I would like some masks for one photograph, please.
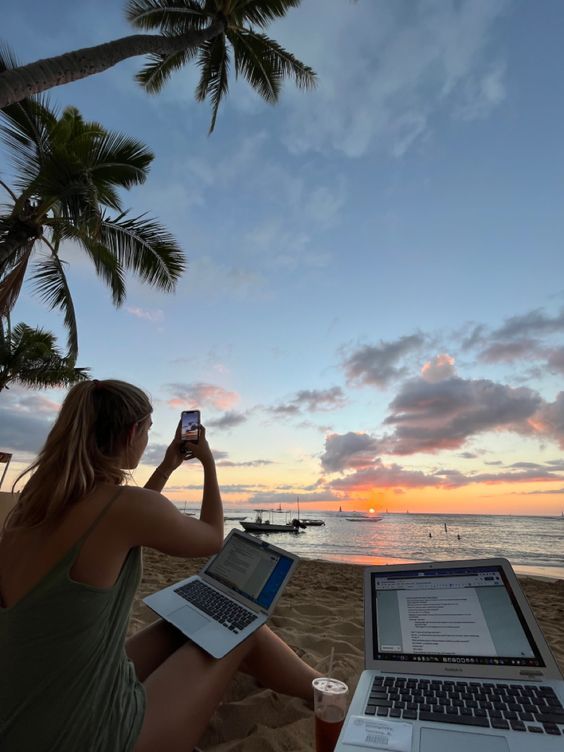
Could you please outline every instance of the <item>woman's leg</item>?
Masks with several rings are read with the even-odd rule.
[[[302,698],[308,701],[313,700],[312,680],[322,675],[306,663],[279,637],[267,626],[263,626],[257,633],[255,645],[242,664],[240,669],[255,677],[259,684],[281,693]]]
[[[171,655],[187,641],[186,637],[172,625],[159,619],[138,631],[127,640],[125,645],[126,653],[134,665],[137,677],[142,682]]]
[[[187,752],[196,744],[203,734],[213,713],[219,704],[231,679],[239,668],[255,676],[260,683],[277,691],[312,701],[311,681],[319,674],[302,661],[290,648],[267,627],[263,627],[221,660],[213,659],[189,641],[177,650],[149,675],[144,683],[147,703],[145,717],[141,733],[134,752],[153,752],[154,748],[166,752]]]
[[[188,641],[164,661],[157,669],[152,672],[144,683],[146,698],[146,711],[140,735],[134,748],[134,752],[187,752],[193,749],[204,732],[213,713],[219,704],[230,680],[253,647],[255,634],[220,660],[213,659],[192,642]]]

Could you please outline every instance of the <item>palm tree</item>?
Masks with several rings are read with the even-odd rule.
[[[114,304],[120,306],[126,297],[125,272],[132,271],[144,281],[166,291],[172,291],[185,267],[185,257],[173,237],[156,221],[145,216],[131,217],[124,211],[116,188],[127,188],[145,181],[153,156],[143,144],[121,134],[107,131],[98,123],[85,121],[75,108],[67,108],[60,116],[44,102],[31,98],[5,108],[0,114],[0,132],[12,157],[14,172],[13,189],[0,179],[0,186],[8,195],[8,202],[0,207],[0,315],[5,316],[11,311],[19,295],[29,262],[36,247],[48,252],[38,257],[32,277],[37,293],[50,307],[62,310],[68,333],[68,355],[75,359],[78,352],[78,337],[75,310],[65,271],[66,262],[59,257],[62,241],[71,241],[89,256],[98,275],[110,287]],[[9,67],[13,59],[0,59],[0,66]]]
[[[202,73],[195,97],[201,101],[209,97],[212,107],[211,133],[214,129],[219,103],[228,90],[228,77],[232,55],[236,76],[243,75],[255,90],[270,104],[278,101],[282,80],[291,75],[299,88],[311,88],[315,83],[315,72],[262,32],[270,22],[285,15],[289,9],[300,5],[301,0],[128,0],[126,7],[127,18],[136,28],[160,31],[157,35],[137,34],[36,62],[0,73],[0,108],[51,88],[101,72],[128,58],[141,55],[149,55],[149,61],[136,78],[151,93],[158,92],[171,73],[195,59]]]
[[[23,323],[18,324],[11,330],[10,320],[7,316],[0,324],[0,392],[14,381],[30,387],[41,388],[60,386],[69,386],[79,381],[89,378],[87,369],[74,367],[74,359],[63,356],[56,346],[54,334],[40,329],[34,329]]]

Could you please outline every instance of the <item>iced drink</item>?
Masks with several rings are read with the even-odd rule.
[[[333,752],[337,742],[346,714],[348,694],[348,687],[345,683],[335,679],[327,678],[318,678],[313,680],[315,725],[315,745],[316,752]]]

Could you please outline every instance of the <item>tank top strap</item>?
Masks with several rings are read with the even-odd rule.
[[[75,550],[83,545],[83,544],[98,524],[106,514],[117,498],[122,491],[122,487],[120,486],[100,512],[94,519],[90,525],[77,541],[73,548]]]

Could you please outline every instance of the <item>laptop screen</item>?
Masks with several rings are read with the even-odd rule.
[[[371,577],[373,633],[373,652],[375,660],[384,660],[462,663],[507,666],[545,666],[502,567],[493,565],[435,569],[415,569],[398,572],[372,572]]]
[[[266,543],[259,541],[250,541],[238,535],[232,535],[226,542],[222,550],[205,570],[206,574],[226,586],[239,593],[263,608],[268,609],[278,593],[292,567],[293,559],[271,549]]]

